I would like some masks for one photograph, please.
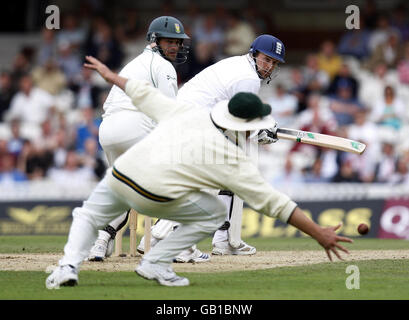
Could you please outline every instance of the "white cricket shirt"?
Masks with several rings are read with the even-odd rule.
[[[154,52],[148,45],[141,54],[131,61],[120,71],[119,75],[129,79],[135,79],[148,81],[153,87],[157,88],[168,97],[175,98],[178,90],[177,81],[177,77],[175,69],[172,64],[161,56],[158,52]],[[103,117],[123,109],[138,111],[138,110],[132,103],[131,99],[118,87],[114,85],[111,89],[107,98],[103,106],[105,112]]]
[[[224,59],[210,66],[203,70],[182,86],[178,93],[177,100],[184,102],[188,102],[211,109],[217,102],[224,100],[230,100],[237,92],[250,92],[257,95],[260,89],[261,81],[255,69],[255,64],[252,58],[248,54],[240,56],[236,56]]]
[[[118,172],[127,178],[122,183],[135,185],[156,196],[177,199],[193,191],[213,189],[231,190],[258,212],[287,222],[296,205],[288,196],[274,189],[262,177],[256,166],[248,156],[238,147],[226,138],[222,132],[217,129],[211,120],[209,113],[206,109],[199,109],[192,104],[179,102],[163,95],[146,81],[129,80],[126,85],[126,92],[132,99],[134,105],[141,111],[158,123],[157,127],[147,136],[129,149],[115,161],[112,172]],[[108,174],[108,182],[115,191],[115,183],[109,183],[115,179],[111,170]]]

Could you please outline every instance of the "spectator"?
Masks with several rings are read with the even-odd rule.
[[[80,109],[92,107],[95,110],[100,107],[100,97],[102,89],[97,85],[94,84],[92,78],[92,70],[86,68],[82,68],[80,77],[73,83],[71,84],[70,88],[76,95],[76,107]]]
[[[10,183],[26,181],[28,179],[27,178],[24,173],[18,170],[15,165],[15,159],[12,154],[7,154],[2,156],[2,166],[0,172],[0,184],[8,184]]]
[[[116,28],[116,33],[118,40],[122,43],[134,42],[144,33],[144,29],[141,27],[139,14],[137,8],[128,8],[123,11],[124,16],[120,24]]]
[[[326,94],[328,95],[332,95],[336,94],[337,91],[340,84],[346,83],[351,87],[352,93],[352,98],[357,99],[358,95],[359,84],[357,80],[351,73],[348,64],[344,63],[343,63],[339,71],[335,76],[331,82],[327,90]]]
[[[369,45],[370,54],[372,54],[380,44],[382,44],[386,42],[391,32],[399,32],[397,29],[390,26],[389,20],[387,15],[380,15],[377,20],[377,24],[376,28],[371,34],[368,45]]]
[[[358,79],[360,83],[360,86],[358,92],[358,100],[372,109],[377,101],[383,99],[385,86],[391,83],[394,83],[394,78],[389,75],[387,67],[384,63],[378,63],[370,73],[366,73],[362,70]]]
[[[357,172],[354,169],[352,165],[352,161],[348,159],[341,163],[340,167],[338,172],[332,180],[332,182],[337,183],[342,183],[340,182],[347,183],[356,183],[360,182]]]
[[[334,115],[337,122],[338,126],[344,126],[351,125],[354,120],[354,116],[358,111],[359,109],[363,108],[362,104],[358,100],[353,98],[352,89],[349,83],[345,80],[341,80],[338,84],[336,94],[330,96],[330,104],[329,106]]]
[[[364,23],[364,19],[360,18],[360,24],[359,29],[354,29],[350,30],[343,34],[340,41],[338,45],[338,53],[342,55],[351,56],[361,61],[369,56],[369,47],[370,31],[366,27]]]
[[[403,84],[409,85],[409,41],[405,43],[403,51],[403,56],[401,60],[398,63],[397,69],[398,73],[399,81]]]
[[[0,170],[2,170],[3,166],[3,160],[9,153],[8,148],[8,144],[7,140],[1,139],[0,140]]]
[[[301,173],[298,169],[294,167],[291,155],[288,155],[285,161],[284,170],[275,176],[271,182],[271,184],[281,190],[288,188],[291,188],[293,185],[298,184],[303,182],[303,178]]]
[[[384,97],[375,104],[371,114],[371,119],[377,124],[398,130],[402,127],[406,119],[405,106],[400,98],[396,97],[396,93],[393,87],[388,85],[384,90]]]
[[[323,92],[327,89],[330,80],[328,74],[324,71],[322,71],[319,67],[317,55],[313,54],[308,54],[306,58],[305,66],[303,67],[302,76],[303,81],[303,85],[306,89],[308,93],[311,92]]]
[[[52,155],[50,153],[46,153],[41,150],[36,148],[33,143],[29,140],[25,140],[23,146],[22,150],[19,156],[17,166],[20,171],[25,173],[29,180],[40,180],[44,179],[48,170],[51,166],[53,161]]]
[[[66,159],[67,154],[67,150],[70,149],[70,142],[66,132],[64,129],[60,129],[56,132],[55,137],[55,146],[53,154],[53,167],[57,168],[61,168],[64,166]]]
[[[80,160],[77,154],[74,150],[69,150],[67,153],[65,164],[63,168],[59,168],[53,167],[48,171],[48,176],[49,180],[64,185],[69,186],[73,186],[94,181],[95,181],[93,170],[87,167],[81,167]]]
[[[56,39],[55,40],[56,36],[55,30],[46,28],[45,27],[42,29],[41,36],[41,42],[39,46],[38,45],[37,58],[37,64],[41,66],[45,64],[48,61],[57,59],[58,51],[58,47]]]
[[[43,90],[34,86],[32,78],[30,75],[24,75],[20,81],[20,91],[16,93],[11,102],[10,108],[5,117],[6,121],[10,121],[14,119],[20,119],[23,124],[31,124],[35,126],[39,126],[46,119],[49,112],[54,105],[54,99],[50,94]]]
[[[337,54],[335,50],[335,46],[333,42],[329,40],[322,42],[320,53],[319,51],[317,57],[318,69],[325,71],[328,75],[330,79],[333,79],[335,75],[339,72],[342,64],[342,60],[341,56]]]
[[[79,53],[78,51],[81,47],[85,40],[86,33],[85,30],[80,27],[78,21],[76,14],[72,13],[68,13],[63,17],[62,22],[62,29],[58,32],[57,37],[58,45],[65,45],[69,46],[71,50],[75,53]]]
[[[337,129],[337,124],[333,114],[328,107],[328,104],[325,98],[318,94],[314,93],[309,96],[307,100],[307,109],[301,112],[297,117],[294,125],[297,129],[325,134],[333,134]],[[312,157],[311,159],[317,157],[320,148],[312,145],[295,143],[289,152],[300,152],[307,157]]]
[[[389,68],[396,68],[398,61],[402,60],[403,54],[403,50],[400,44],[399,36],[397,32],[390,32],[387,37],[386,41],[379,44],[372,53],[371,55],[364,65],[365,68],[371,69],[378,64],[383,63]]]
[[[307,168],[306,172],[304,175],[304,182],[309,183],[324,183],[328,182],[328,178],[323,177],[322,174],[322,165],[323,165],[321,157],[317,157],[314,162],[312,166],[309,168]]]
[[[15,90],[13,89],[12,80],[10,73],[6,71],[2,71],[0,74],[0,122],[2,122],[3,118],[10,106],[10,105],[12,98],[15,94]]]
[[[408,184],[409,182],[409,165],[408,161],[406,157],[398,157],[396,167],[396,171],[389,178],[387,182],[393,184]]]
[[[365,23],[369,30],[374,30],[376,27],[379,16],[379,13],[376,2],[375,0],[366,0],[362,12],[362,19]]]
[[[180,85],[188,81],[202,70],[216,62],[212,45],[204,42],[200,42],[195,44],[190,51],[188,55],[188,63],[180,64],[176,66],[176,68],[178,75],[178,81]]]
[[[375,182],[385,183],[389,181],[394,174],[396,170],[397,156],[395,152],[395,145],[394,147],[395,141],[387,140],[382,141],[381,153],[376,165],[375,176]]]
[[[96,179],[102,179],[105,174],[106,168],[105,162],[101,157],[101,153],[98,147],[98,143],[95,139],[91,138],[86,138],[84,146],[84,152],[79,155],[80,161],[83,165],[83,166],[92,170],[94,174]]]
[[[76,151],[82,154],[85,150],[85,143],[88,138],[92,138],[98,142],[99,127],[101,123],[101,119],[95,117],[93,108],[87,108],[82,109],[82,116],[83,122],[78,125],[76,133]]]
[[[63,89],[65,89],[67,83],[66,78],[63,72],[59,69],[55,60],[49,58],[45,63],[34,68],[32,72],[32,76],[35,86],[45,91],[54,96],[55,96],[62,92]]]
[[[285,89],[282,84],[276,84],[275,91],[274,95],[269,98],[266,102],[271,105],[272,110],[272,114],[275,119],[280,126],[291,126],[294,120],[294,117],[297,111],[298,101],[296,96],[290,93],[287,93]]]
[[[376,159],[380,151],[380,145],[379,141],[380,137],[379,131],[377,127],[373,122],[369,120],[369,116],[370,110],[367,108],[363,108],[358,110],[354,116],[354,122],[346,128],[347,130],[347,138],[365,143],[367,147],[366,146],[365,154],[371,154],[372,158]]]
[[[195,25],[193,32],[193,37],[196,43],[201,44],[209,49],[206,49],[211,52],[216,57],[220,57],[222,53],[222,49],[224,42],[224,36],[223,31],[217,24],[215,18],[212,13],[207,14],[201,19]],[[198,48],[195,48],[195,51],[198,52]]]
[[[301,112],[307,108],[307,97],[309,93],[309,89],[305,86],[303,76],[302,70],[299,68],[292,68],[291,71],[291,77],[290,75],[291,83],[289,93],[293,95],[297,98],[298,103],[297,104],[297,113]]]
[[[103,19],[97,18],[94,23],[93,27],[85,43],[85,49],[86,55],[90,55],[95,57],[105,64],[111,69],[115,70],[120,67],[123,59],[123,52],[122,47],[114,35],[112,29],[108,23]]]
[[[248,4],[244,11],[244,17],[250,24],[257,35],[264,34],[274,34],[274,26],[272,16],[267,12],[260,10],[260,6],[257,2],[253,2]]]
[[[231,12],[228,16],[226,33],[225,36],[225,44],[224,53],[228,56],[233,56],[246,54],[249,50],[250,46],[256,37],[256,35],[253,29],[250,24],[240,18],[238,12]]]
[[[391,22],[391,26],[395,28],[399,31],[401,38],[402,41],[405,42],[409,40],[409,28],[408,11],[405,5],[406,4],[401,3],[393,10]]]
[[[12,81],[12,85],[14,90],[17,91],[19,86],[20,80],[25,75],[30,73],[32,67],[28,56],[24,52],[23,50],[18,53],[14,59],[12,66],[12,69],[10,74]]]
[[[68,85],[74,82],[81,71],[82,67],[81,59],[79,57],[74,51],[69,42],[60,42],[58,46],[58,55],[57,62],[58,66],[64,73],[67,80]]]
[[[24,140],[21,136],[20,131],[20,121],[18,120],[12,120],[10,124],[10,130],[12,135],[10,139],[8,141],[8,145],[7,147],[9,152],[17,159],[22,150],[24,142]]]

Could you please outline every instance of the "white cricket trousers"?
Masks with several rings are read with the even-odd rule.
[[[115,160],[128,149],[141,140],[153,130],[155,126],[153,121],[140,112],[123,109],[122,110],[104,117],[99,130],[99,140],[107,158],[109,165],[112,166]],[[124,213],[108,223],[117,231],[120,226],[125,224],[127,219],[127,211],[129,208]]]
[[[205,238],[212,235],[224,222],[226,214],[226,207],[217,197],[203,191],[193,192],[178,199],[167,202],[156,202],[146,198],[112,176],[111,169],[108,169],[107,174],[104,178],[96,187],[88,199],[83,203],[82,207],[73,209],[73,220],[70,230],[67,243],[64,248],[64,255],[58,264],[63,265],[69,264],[79,268],[83,260],[87,257],[92,246],[97,237],[97,231],[131,207],[142,214],[152,217],[167,219],[181,223],[179,227],[169,236],[157,244],[143,257],[152,263],[171,264],[178,254],[196,244]]]

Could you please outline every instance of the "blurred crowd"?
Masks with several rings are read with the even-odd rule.
[[[272,106],[273,114],[280,126],[289,127],[346,137],[366,143],[368,148],[362,156],[299,144],[291,145],[288,150],[279,149],[279,143],[262,147],[262,152],[269,157],[282,157],[283,163],[282,170],[262,162],[261,168],[272,184],[316,182],[352,182],[409,183],[409,144],[405,138],[409,131],[409,16],[405,6],[399,6],[389,12],[378,10],[372,1],[367,1],[365,8],[361,9],[360,30],[346,30],[340,39],[324,39],[320,48],[305,55],[305,61],[299,65],[284,65],[278,76],[264,90],[264,100]],[[98,140],[98,130],[103,112],[102,105],[110,88],[93,73],[82,67],[85,55],[93,55],[117,72],[126,62],[141,53],[130,50],[135,43],[142,43],[142,49],[146,44],[145,37],[148,26],[141,23],[141,13],[134,8],[122,12],[118,23],[90,10],[87,15],[74,12],[63,15],[61,30],[41,30],[41,44],[36,47],[23,47],[10,63],[10,67],[0,71],[0,183],[45,179],[61,183],[73,184],[102,179],[107,164]],[[204,13],[192,2],[184,12],[175,12],[167,1],[156,15],[173,15],[182,21],[186,33],[191,36],[189,59],[187,63],[176,66],[180,86],[207,66],[227,57],[247,53],[251,43],[257,35],[264,33],[274,34],[274,23],[270,16],[253,5],[241,11],[227,10],[220,6],[210,13]]]

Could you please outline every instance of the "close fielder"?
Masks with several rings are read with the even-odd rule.
[[[183,41],[190,38],[185,34],[183,25],[178,19],[168,16],[162,16],[152,20],[147,33],[147,39],[149,43],[141,54],[130,62],[120,71],[119,75],[132,79],[146,80],[154,87],[159,89],[161,93],[171,98],[176,98],[178,89],[176,72],[172,62],[183,63],[187,58],[187,50],[183,45]],[[151,132],[155,127],[155,122],[135,107],[130,99],[120,88],[113,86],[103,106],[104,111],[103,118],[99,133],[100,143],[107,157],[110,166],[116,158]],[[102,261],[113,253],[114,239],[118,230],[125,226],[129,214],[129,210],[109,223],[103,230],[99,230],[98,238],[92,248],[88,259],[92,261]],[[195,262],[208,259],[209,256],[195,249]]]
[[[253,41],[248,54],[226,58],[206,68],[191,79],[180,89],[177,97],[178,101],[191,103],[205,108],[210,111],[219,101],[231,99],[237,92],[249,92],[258,95],[262,82],[269,83],[278,73],[280,63],[284,63],[285,49],[284,44],[274,36],[265,34],[258,37]],[[256,253],[256,248],[242,241],[240,236],[243,205],[243,201],[228,190],[221,190],[218,197],[223,201],[228,209],[225,224],[215,233],[212,243],[213,247],[212,254],[217,255],[252,255]],[[152,229],[151,247],[165,237],[177,227],[177,223],[161,219]],[[263,129],[258,136],[258,143],[263,144],[272,143],[277,141],[273,134],[269,134]],[[185,252],[177,257],[176,262],[188,262],[190,255]],[[144,237],[138,247],[138,252],[144,253]]]
[[[48,289],[57,289],[61,286],[73,286],[78,284],[78,274],[81,264],[86,257],[97,235],[97,230],[130,207],[143,214],[152,217],[165,218],[180,223],[177,229],[157,244],[145,255],[134,271],[144,279],[153,280],[164,286],[189,286],[189,280],[176,274],[172,269],[171,263],[179,253],[211,235],[222,225],[226,215],[226,207],[220,199],[202,189],[231,190],[258,212],[290,224],[314,238],[327,252],[328,258],[332,260],[331,253],[342,259],[338,251],[349,252],[338,241],[352,242],[350,238],[338,236],[335,231],[341,226],[323,228],[308,218],[288,196],[276,190],[263,179],[257,167],[241,148],[226,138],[224,133],[226,129],[247,133],[248,131],[274,127],[274,119],[270,116],[271,107],[262,103],[256,95],[242,92],[235,95],[232,99],[221,101],[209,112],[196,106],[166,97],[146,81],[123,78],[112,72],[96,59],[87,56],[87,67],[98,71],[104,79],[116,85],[127,93],[136,107],[158,123],[155,130],[116,159],[113,165],[82,206],[73,210],[73,219],[63,256],[59,261],[59,266],[47,277],[45,284]],[[175,161],[174,155],[187,148],[197,157]],[[233,160],[220,163],[203,161],[203,155],[214,155],[214,159]]]

